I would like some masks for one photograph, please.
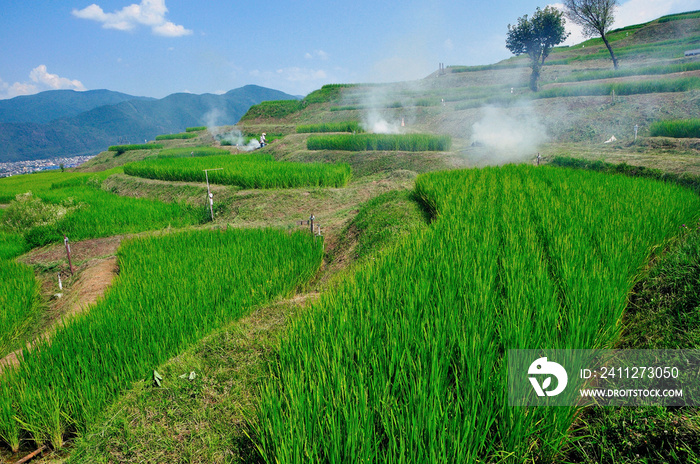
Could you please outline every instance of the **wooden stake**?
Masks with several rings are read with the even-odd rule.
[[[211,218],[212,222],[214,221],[213,206],[213,195],[211,192],[209,183],[208,178],[208,171],[211,170],[221,170],[224,168],[217,168],[213,169],[204,169],[206,180],[208,193],[207,198],[209,203],[210,209]]]
[[[71,253],[70,248],[69,241],[66,235],[64,233],[64,242],[66,249],[69,266],[71,277],[74,273],[73,268],[71,260]]]

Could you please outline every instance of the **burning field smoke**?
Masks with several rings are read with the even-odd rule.
[[[362,116],[361,125],[365,131],[372,133],[383,134],[398,134],[402,132],[401,127],[401,117],[397,115],[396,107],[404,106],[400,101],[396,101],[396,95],[392,95],[390,87],[383,85],[377,85],[363,95],[361,101],[361,105],[365,110]]]
[[[401,132],[401,127],[399,122],[389,122],[377,111],[368,111],[364,116],[361,124],[364,130],[371,133],[384,134],[397,134]]]
[[[240,130],[236,129],[224,133],[220,133],[214,136],[223,144],[234,146],[243,151],[251,151],[261,147],[261,145],[257,138],[250,138],[246,143],[246,138]]]
[[[225,131],[219,125],[221,119],[225,117],[225,113],[218,109],[214,108],[205,114],[204,118],[206,123],[207,129],[210,134],[224,145],[236,146],[239,150],[246,151],[251,151],[260,147],[260,143],[255,137],[248,140],[240,130],[236,129]]]
[[[503,108],[489,106],[482,109],[482,118],[472,126],[471,146],[483,147],[488,154],[481,161],[487,164],[492,164],[496,165],[513,162],[521,162],[531,158],[535,155],[540,145],[546,141],[547,137],[545,128],[541,123],[532,109],[526,106]]]

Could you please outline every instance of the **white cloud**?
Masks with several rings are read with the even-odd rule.
[[[297,67],[290,67],[276,70],[276,74],[285,80],[292,82],[306,82],[327,79],[327,74],[324,70],[318,69],[319,70]]]
[[[32,81],[54,90],[61,89],[71,89],[81,91],[86,90],[83,84],[78,80],[73,80],[61,77],[55,74],[48,73],[46,65],[40,65],[31,71],[29,75]]]
[[[151,27],[153,34],[168,37],[178,37],[192,34],[192,31],[181,25],[177,25],[164,19],[168,10],[165,4],[165,0],[143,0],[138,4],[132,4],[112,13],[107,13],[98,5],[92,4],[82,10],[74,9],[71,13],[78,18],[92,20],[101,23],[103,28],[124,31],[129,31],[140,25]]]
[[[13,97],[24,95],[29,95],[39,92],[38,87],[30,83],[26,83],[15,82],[14,84],[10,84],[5,82],[0,82],[0,99],[15,98]]]
[[[176,25],[171,22],[165,22],[167,23],[158,26],[154,26],[153,29],[154,34],[166,37],[178,37],[191,34],[193,31],[188,30],[181,25]]]
[[[444,48],[447,50],[453,50],[454,48],[454,44],[452,40],[448,38],[448,39],[445,40],[444,44]]]
[[[248,74],[252,79],[253,83],[264,86],[281,90],[294,95],[304,95],[313,90],[320,88],[321,86],[330,82],[338,81],[338,76],[324,69],[318,69],[303,67],[286,67],[273,70],[266,70],[254,69],[249,71]]]
[[[330,55],[326,52],[322,50],[316,50],[312,53],[308,52],[304,55],[305,59],[310,60],[316,58],[322,60],[328,60],[328,59]]]
[[[85,86],[78,80],[73,80],[49,73],[47,69],[46,65],[39,65],[29,73],[30,81],[24,82],[17,82],[10,84],[5,82],[0,79],[0,99],[5,99],[23,95],[31,95],[46,90],[70,89],[80,91],[86,90]]]

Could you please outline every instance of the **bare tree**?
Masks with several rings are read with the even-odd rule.
[[[565,0],[566,16],[574,23],[583,27],[584,33],[589,37],[596,35],[600,35],[610,54],[613,62],[614,68],[618,70],[618,63],[611,46],[607,39],[606,35],[614,21],[614,10],[619,4],[618,0]]]

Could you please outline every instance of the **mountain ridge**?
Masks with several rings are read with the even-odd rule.
[[[0,100],[0,162],[8,162],[96,154],[111,145],[127,142],[137,142],[154,139],[157,135],[182,131],[191,126],[235,124],[252,105],[268,100],[286,100],[298,98],[283,92],[255,85],[246,85],[221,95],[177,93],[158,99],[131,96],[111,91],[95,91],[85,99],[85,92],[65,91],[50,91],[23,98],[4,105]],[[75,114],[56,118],[45,122],[47,116],[40,111],[69,114],[70,97],[74,97],[78,105],[87,105],[84,101],[93,100],[93,107]],[[18,121],[11,121],[2,108],[17,106],[18,101],[28,108],[39,108],[34,116],[26,109]],[[114,104],[94,105],[98,95],[104,99],[122,99]]]

